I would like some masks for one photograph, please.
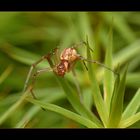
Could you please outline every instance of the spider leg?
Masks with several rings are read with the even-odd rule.
[[[50,68],[46,68],[38,70],[33,74],[33,79],[32,80],[31,87],[30,91],[34,99],[37,99],[33,91],[34,85],[35,85],[36,77],[40,74],[44,72],[48,72],[53,71],[52,68],[48,67]]]
[[[52,52],[45,56],[44,55],[45,58],[48,62],[49,63],[51,68],[53,69],[55,66],[56,65],[60,62],[59,53],[59,47],[58,49],[57,47],[53,49]],[[52,61],[51,57],[54,56],[54,60],[53,58],[54,61]]]
[[[49,64],[50,64],[51,68],[47,68],[38,70],[37,72],[33,74],[33,77],[32,82],[30,86],[31,88],[30,87],[30,92],[34,99],[37,99],[33,91],[34,84],[36,79],[37,75],[42,73],[43,72],[53,71],[52,67],[53,69],[53,64],[51,58],[52,53],[48,53],[48,54],[43,56],[43,57],[33,64],[31,66],[29,71],[24,85],[23,91],[24,93],[27,88],[28,84],[28,83],[30,79],[30,78],[32,75],[32,73],[36,66],[44,60],[48,59],[47,60]],[[45,111],[45,110],[43,107],[42,109]]]
[[[35,84],[36,78],[38,75],[44,72],[48,72],[53,71],[52,68],[48,67],[50,68],[46,68],[38,70],[33,74],[33,79],[32,80],[31,87],[30,91],[32,96],[33,96],[34,99],[38,99],[37,98],[34,93],[33,89]],[[45,112],[46,110],[45,109],[41,107]]]
[[[74,44],[72,47],[76,49],[79,47],[83,46],[83,45],[88,47],[89,50],[93,52],[93,49],[90,48],[85,41],[83,41],[77,44]]]
[[[30,70],[29,70],[24,86],[23,91],[24,93],[27,88],[28,84],[28,83],[32,74],[32,73],[36,66],[44,60],[47,60],[51,68],[53,69],[54,65],[51,59],[52,55],[58,55],[58,48],[55,48],[54,50],[46,55],[42,56],[41,59],[38,60],[38,61],[31,65]]]
[[[23,91],[24,93],[27,88],[28,84],[28,82],[32,74],[32,72],[39,63],[45,59],[44,56],[43,57],[33,64],[31,66],[29,71],[24,85]]]
[[[82,61],[87,71],[88,71],[88,68],[84,60]]]
[[[88,62],[97,64],[103,67],[112,72],[118,76],[119,74],[110,68],[103,64],[95,60],[90,60],[85,58],[81,56],[79,58],[83,61],[87,61]]]
[[[49,64],[50,64],[51,67],[53,67],[53,64],[50,58],[51,58],[51,53],[47,53],[49,54],[42,56],[44,57],[40,57],[42,58],[38,60],[38,61],[31,65],[30,70],[29,70],[24,86],[23,91],[24,93],[27,88],[28,84],[28,83],[32,74],[33,71],[38,64],[42,62],[42,61],[47,59]]]

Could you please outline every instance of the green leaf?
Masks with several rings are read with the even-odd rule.
[[[110,110],[110,104],[113,91],[114,80],[113,73],[111,71],[107,70],[105,70],[104,75],[104,98],[107,105],[108,110]],[[105,65],[109,67],[110,68],[112,68],[112,60],[113,62],[112,58],[112,54],[113,38],[113,34],[112,27],[113,29],[112,25],[113,27],[112,23],[113,24],[113,20],[112,18],[112,22],[110,29],[109,36],[108,45],[105,58]]]
[[[123,113],[122,120],[124,120],[130,117],[135,114],[140,106],[140,88],[139,88],[135,95],[128,105]]]
[[[140,112],[138,113],[137,113],[134,115],[133,115],[125,120],[121,121],[119,125],[120,128],[125,128],[130,126],[134,124],[135,123],[140,120]]]
[[[124,73],[122,75],[121,81],[120,78],[121,77],[117,76],[115,83],[113,95],[111,101],[111,105],[109,118],[109,122],[108,126],[111,127],[118,127],[118,125],[121,119],[123,108],[124,93],[125,89],[126,75],[128,67],[128,65],[125,69]]]
[[[98,125],[97,125],[90,120],[77,114],[73,112],[58,106],[53,104],[47,103],[43,103],[40,101],[36,100],[32,98],[27,98],[28,101],[37,105],[48,110],[58,113],[75,121],[89,128],[98,128]]]
[[[67,98],[73,107],[78,113],[87,118],[93,121],[98,127],[102,127],[101,123],[94,114],[87,109],[84,105],[85,104],[82,104],[79,97],[77,92],[74,90],[73,89],[68,83],[68,82],[65,78],[57,76],[56,77],[59,83],[63,89],[67,97]]]
[[[91,81],[92,89],[92,93],[94,101],[96,107],[100,117],[105,127],[106,127],[107,123],[108,112],[106,106],[106,105],[102,97],[99,86],[96,79],[95,72],[92,66],[92,63],[89,63],[88,66],[89,77]],[[87,49],[87,57],[90,61],[92,59],[91,57],[90,50],[88,48],[90,47],[88,42],[88,38],[87,41],[87,46],[88,44]]]

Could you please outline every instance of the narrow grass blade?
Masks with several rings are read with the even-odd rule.
[[[106,127],[107,123],[108,113],[106,106],[101,94],[98,83],[97,82],[94,70],[92,66],[94,65],[90,63],[89,62],[88,67],[89,77],[91,81],[92,89],[92,93],[94,101],[96,107],[100,117],[105,127]],[[89,51],[88,47],[90,47],[88,42],[88,38],[87,40],[87,46],[88,44],[87,50],[87,58],[91,60],[92,58],[91,59],[90,49]]]
[[[110,110],[110,104],[113,91],[114,80],[113,73],[111,71],[107,70],[105,70],[104,75],[104,98],[107,105],[108,110]],[[112,19],[112,23],[110,29],[109,36],[108,45],[105,58],[105,65],[109,67],[110,68],[112,68],[112,60],[113,62],[112,58],[112,54],[113,38],[113,30],[112,32],[113,28],[112,30],[113,26],[113,17]]]
[[[109,119],[109,125],[107,126],[112,127],[118,127],[118,125],[120,121],[122,116],[123,106],[124,95],[125,87],[126,76],[128,65],[125,69],[124,74],[123,72],[121,80],[119,80],[119,76],[117,76],[116,83],[115,83],[113,95],[111,101],[111,105]]]
[[[11,65],[9,65],[5,71],[1,74],[0,79],[0,84],[7,78],[12,71],[13,70],[13,66]]]
[[[67,97],[67,98],[75,110],[81,115],[91,120],[95,123],[100,127],[101,127],[101,123],[94,114],[87,109],[80,101],[80,99],[76,91],[74,91],[72,87],[68,84],[68,81],[64,78],[56,76],[57,79],[59,83],[63,89]]]
[[[32,64],[40,58],[41,58],[41,57],[37,55],[32,53],[16,47],[8,43],[2,43],[0,46],[0,50],[1,50],[9,56],[15,60],[21,62],[25,64],[31,65]],[[42,63],[39,65],[41,68],[44,67],[50,66],[46,63]]]
[[[126,108],[123,114],[122,119],[123,120],[124,120],[130,117],[135,114],[140,106],[140,88],[139,88],[135,95]]]
[[[48,102],[52,101],[51,102],[56,100],[58,99],[62,99],[66,98],[65,94],[62,92],[64,91],[60,91],[60,89],[61,88],[56,88],[52,87],[54,88],[46,88],[36,89],[34,90],[36,95],[37,96],[39,100],[41,100],[45,98],[45,101],[50,101]],[[11,105],[17,101],[20,97],[22,93],[20,92],[16,93],[12,93],[14,94],[8,96],[5,98],[0,98],[0,108],[3,107]],[[58,94],[52,94],[50,93],[54,93],[57,91],[59,90],[60,92],[58,92],[56,93]]]
[[[32,118],[36,116],[36,114],[42,109],[38,106],[34,106],[30,108],[23,116],[20,120],[15,126],[15,128],[21,128],[25,127],[28,123],[29,122],[30,122]],[[55,92],[56,90],[60,90],[59,89],[55,89],[51,90],[47,89],[44,91],[43,100],[41,100],[42,103],[42,101],[51,103],[61,99],[64,98],[66,98],[63,92],[63,95],[61,92],[57,94],[49,94]],[[43,91],[42,90],[37,92],[38,94],[41,93],[41,95]],[[37,97],[39,97],[38,95]]]
[[[75,113],[63,108],[53,104],[47,103],[43,103],[39,101],[32,98],[27,98],[28,101],[37,105],[46,109],[60,114],[73,120],[89,128],[98,128],[99,126],[94,123],[90,120]]]
[[[126,62],[130,62],[130,61],[138,56],[139,56],[140,52],[139,54],[140,50],[140,44],[139,46],[140,42],[140,39],[137,40],[133,43],[129,45],[124,47],[124,49],[122,49],[117,53],[114,55],[113,60],[113,68],[116,68],[118,65],[119,64],[123,66]],[[102,69],[100,70],[98,76],[99,74],[99,79],[101,79],[102,74],[103,76],[103,71]]]
[[[27,90],[16,103],[11,106],[2,116],[1,114],[0,121],[0,125],[11,115],[14,113],[15,113],[16,109],[25,101],[25,99],[29,92],[29,90]]]
[[[138,121],[140,120],[140,112],[138,113],[137,113],[134,115],[133,115],[125,120],[120,122],[119,127],[122,128],[126,128],[132,125]]]
[[[27,112],[26,113],[16,125],[15,128],[24,128],[33,117],[40,111],[40,107],[38,106],[34,106]]]

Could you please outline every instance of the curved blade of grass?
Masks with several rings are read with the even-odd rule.
[[[119,126],[120,128],[124,128],[128,127],[132,125],[138,121],[140,120],[140,112],[138,113],[137,113],[134,115],[133,115],[125,120],[120,122]]]
[[[37,55],[32,53],[16,47],[8,43],[2,43],[0,46],[0,50],[1,50],[9,56],[15,60],[16,60],[25,64],[31,65],[32,64],[40,58],[41,58],[41,57]],[[39,66],[41,67],[39,68],[45,67],[49,66],[47,65],[49,64],[45,63],[42,62]]]
[[[135,114],[140,106],[140,88],[139,88],[136,93],[135,95],[130,102],[129,105],[128,105],[123,113],[122,120],[124,120],[130,117]]]
[[[102,126],[101,123],[94,114],[87,109],[84,105],[84,104],[81,103],[78,95],[76,91],[74,91],[72,87],[68,84],[68,81],[64,78],[57,76],[56,77],[59,83],[63,89],[69,101],[75,110],[81,115],[93,121],[96,125],[100,127]]]
[[[88,69],[89,77],[91,81],[92,89],[92,93],[94,101],[96,107],[100,117],[105,127],[106,127],[107,123],[108,113],[105,102],[104,101],[101,94],[98,83],[97,82],[94,70],[92,66],[94,65],[90,63],[88,63]],[[88,42],[88,38],[87,41],[87,46],[88,44],[87,51],[87,59],[91,60],[92,59],[91,57],[90,50],[88,48],[90,47]]]
[[[32,106],[30,110],[29,108],[29,111],[25,113],[25,114],[16,125],[15,128],[22,128],[36,115],[41,109],[41,108],[37,106],[33,106],[33,108]],[[44,93],[45,93],[45,96],[43,96],[43,101],[46,102],[51,102],[51,103],[56,101],[65,97],[64,92],[63,94],[57,93],[59,94],[49,94],[54,92],[53,91],[53,90],[46,89]],[[39,91],[36,93],[41,93]],[[55,89],[55,91],[57,90],[59,89]]]
[[[27,90],[16,103],[11,106],[2,116],[1,114],[0,121],[0,125],[11,115],[14,113],[15,113],[16,109],[24,102],[26,97],[29,92],[29,90]]]
[[[0,96],[0,108],[7,106],[16,102],[20,97],[20,95],[16,93],[15,93],[11,95],[10,95],[5,98],[4,98]]]
[[[111,101],[111,105],[109,119],[109,125],[107,126],[112,127],[117,127],[120,121],[122,116],[123,106],[124,93],[125,89],[126,73],[127,73],[128,65],[127,66],[125,69],[124,74],[123,72],[121,80],[119,80],[119,76],[117,76],[116,83],[115,83],[113,95]]]
[[[60,91],[60,89],[61,88],[53,88],[55,87],[51,88],[37,89],[34,90],[36,95],[39,100],[43,100],[42,99],[46,98],[45,101],[49,101],[50,103],[50,101],[54,101],[59,98],[59,99],[66,98],[65,93],[64,95],[63,91]],[[20,92],[16,93],[10,95],[3,99],[4,98],[0,99],[0,107],[9,106],[11,104],[12,104],[17,101],[20,97],[22,93]],[[58,93],[56,94],[50,94],[52,93],[56,93],[58,90],[61,92],[57,92]]]
[[[86,118],[79,115],[73,112],[68,110],[56,105],[48,103],[43,103],[39,101],[32,98],[27,98],[28,101],[37,105],[39,105],[39,106],[51,111],[58,113],[75,121],[89,128],[98,128],[98,125],[97,125],[88,119],[86,119]]]
[[[105,70],[104,75],[104,98],[107,105],[108,110],[110,110],[110,104],[113,91],[114,80],[113,73],[110,71],[109,70]],[[109,67],[110,68],[112,68],[112,60],[113,62],[112,58],[112,54],[113,38],[113,30],[112,32],[113,24],[113,20],[112,18],[112,23],[110,29],[109,35],[108,46],[106,52],[105,61],[105,65]]]
[[[7,78],[12,71],[13,70],[13,66],[11,65],[9,65],[5,71],[1,74],[0,79],[0,84]]]

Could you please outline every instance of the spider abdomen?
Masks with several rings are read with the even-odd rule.
[[[68,48],[64,49],[60,56],[60,60],[66,60],[70,63],[71,63],[78,59],[79,57],[78,58],[79,54],[78,56],[77,52],[75,48]]]

